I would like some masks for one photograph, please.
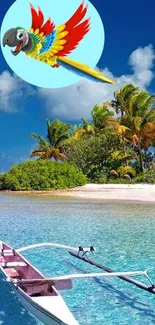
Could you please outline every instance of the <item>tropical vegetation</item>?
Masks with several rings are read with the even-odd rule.
[[[46,124],[47,130],[47,134],[46,138],[36,134],[31,134],[31,138],[37,142],[30,156],[35,160],[13,167],[10,172],[0,176],[0,188],[5,188],[9,187],[10,177],[13,184],[12,188],[26,188],[37,189],[64,188],[84,184],[87,178],[88,182],[107,183],[134,183],[138,182],[151,183],[155,183],[155,94],[151,95],[146,91],[142,91],[137,87],[131,84],[122,86],[120,90],[114,92],[114,96],[112,100],[101,105],[95,105],[91,112],[91,119],[89,120],[82,116],[80,124],[72,125],[56,120],[51,123],[48,119]],[[29,174],[30,180],[24,175],[28,173],[28,167],[32,168],[32,173]],[[74,179],[71,181],[71,174]],[[62,182],[59,180],[62,176]]]
[[[61,163],[56,161],[44,160],[38,161],[27,161],[18,165],[13,166],[9,172],[0,175],[0,189],[11,190],[21,190],[19,191],[26,190],[45,190],[62,189],[71,188],[82,185],[85,185],[87,181],[86,177],[76,166],[72,165],[67,162]]]
[[[47,140],[42,137],[41,136],[34,133],[31,134],[30,138],[33,139],[37,140],[39,143],[35,149],[32,152],[30,156],[31,158],[34,157],[38,157],[39,160],[49,159],[54,158],[56,161],[61,160],[65,160],[65,152],[63,148],[63,142],[69,138],[69,134],[68,132],[70,129],[70,125],[64,123],[57,120],[53,121],[53,123],[50,123],[47,119]]]

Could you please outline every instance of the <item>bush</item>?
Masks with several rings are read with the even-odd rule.
[[[18,165],[13,166],[9,172],[0,175],[0,190],[40,190],[61,189],[72,188],[78,186],[85,185],[87,181],[86,177],[78,168],[73,165],[66,162],[58,163],[60,162],[50,161],[27,161]]]
[[[100,184],[107,184],[108,182],[108,180],[106,176],[105,177],[101,177],[94,179],[93,183]]]
[[[3,173],[5,174],[0,175],[0,189],[11,190],[18,190],[20,188],[19,183],[16,177],[15,176],[8,173]]]
[[[155,169],[151,169],[151,170],[146,171],[140,174],[134,179],[134,183],[144,183],[151,184],[155,184]]]
[[[111,184],[133,184],[133,180],[131,180],[120,178],[116,178],[118,179],[114,178],[116,179],[112,178],[108,178],[108,182],[106,183]]]
[[[107,177],[103,178],[103,177],[96,180],[95,181],[96,184],[133,184],[133,181],[132,180],[117,178],[118,179],[114,178],[110,177],[111,178],[105,178]]]
[[[75,164],[79,168],[80,168],[85,175],[93,182],[100,178],[110,170],[108,169],[116,169],[120,166],[121,162],[116,159],[112,159],[112,154],[115,148],[121,147],[119,136],[114,136],[113,134],[109,135],[102,134],[98,137],[84,136],[79,137],[76,141],[75,139],[67,144],[66,149],[66,154],[67,160],[71,163]]]

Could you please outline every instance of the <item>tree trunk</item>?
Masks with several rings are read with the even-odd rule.
[[[147,155],[147,150],[145,150],[145,168],[149,168],[148,164],[149,166],[148,162]]]
[[[138,141],[138,147],[140,162],[140,168],[143,173],[144,170],[143,160],[142,153],[142,149],[141,148],[140,141]]]
[[[123,133],[122,136],[123,150],[124,156],[126,156],[126,151],[125,138]],[[128,166],[128,160],[125,160],[124,162],[125,166]]]

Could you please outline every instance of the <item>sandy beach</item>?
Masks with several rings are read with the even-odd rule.
[[[50,196],[69,197],[73,197],[87,199],[111,200],[130,201],[135,201],[155,203],[155,185],[141,184],[130,185],[118,184],[105,184],[101,185],[97,184],[86,184],[88,185],[78,187],[71,189],[66,190],[44,191],[23,191],[25,192],[17,191],[16,192],[4,191],[0,192],[2,194],[21,195],[40,196]]]

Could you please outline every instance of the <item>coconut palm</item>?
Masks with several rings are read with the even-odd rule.
[[[131,98],[131,100],[127,103],[125,111],[125,115],[121,119],[120,124],[127,127],[125,134],[126,139],[130,141],[138,152],[140,159],[140,167],[143,172],[143,149],[147,150],[155,140],[155,108],[152,108],[153,103],[155,103],[155,95],[150,96],[146,91],[142,91],[136,96]]]
[[[101,105],[95,105],[91,112],[92,120],[93,127],[96,134],[99,133],[101,133],[108,125],[109,121],[113,121],[114,119],[113,120],[114,113],[108,109],[106,102],[105,104]]]
[[[69,135],[71,139],[77,139],[84,134],[85,134],[86,130],[84,129],[82,124],[77,125],[76,123],[75,125],[73,125],[69,132]]]
[[[71,127],[71,125],[63,123],[58,120],[56,120],[51,123],[47,120],[47,140],[46,140],[42,137],[34,133],[31,134],[31,138],[37,140],[39,143],[37,147],[33,150],[30,156],[31,158],[34,157],[38,157],[39,160],[46,159],[50,159],[54,158],[56,161],[65,159],[64,143],[69,137],[69,131]]]
[[[83,133],[90,135],[94,135],[95,134],[94,127],[93,123],[88,121],[85,117],[83,117],[81,118],[83,126],[83,130],[86,131]]]
[[[139,88],[134,86],[135,85],[129,84],[127,85],[122,86],[120,90],[114,92],[114,100],[113,100],[109,103],[112,108],[114,109],[117,114],[121,113],[122,118],[125,112],[126,112],[126,108],[129,104],[132,99],[137,95],[138,95]]]
[[[116,172],[116,170],[112,170],[110,171],[110,175],[115,177],[118,178],[123,178],[131,180],[131,178],[135,176],[136,175],[136,171],[131,167],[129,166],[123,167],[125,166],[122,166],[118,168]]]
[[[126,126],[120,124],[119,119],[118,120],[114,119],[116,120],[109,121],[108,124],[112,127],[110,131],[112,132],[110,133],[115,135],[115,134],[119,135],[120,139],[120,144],[122,144],[122,148],[121,150],[117,150],[115,154],[115,151],[114,154],[115,158],[119,159],[123,161],[125,161],[124,162],[126,166],[128,165],[128,161],[133,157],[133,149],[132,151],[129,145],[129,140],[126,139],[125,134],[128,129]]]
[[[123,131],[122,136],[122,141],[124,138],[124,144],[126,139],[128,141],[134,146],[135,150],[138,154],[140,159],[140,167],[142,172],[144,167],[143,164],[143,149],[146,151],[149,147],[155,140],[155,108],[152,108],[152,106],[155,102],[155,95],[150,96],[147,91],[139,91],[139,88],[133,85],[129,84],[124,86],[118,91],[114,92],[114,100],[112,100],[110,104],[115,110],[117,114],[121,113],[121,117],[117,119],[114,123],[118,133],[122,130]],[[126,130],[121,128],[126,127]]]
[[[90,122],[84,117],[81,118],[82,122],[82,124],[72,126],[72,127],[69,133],[72,140],[73,139],[77,139],[82,136],[84,135],[95,136],[100,134],[108,125],[108,121],[113,121],[113,118],[112,118],[114,114],[112,111],[109,111],[106,104],[105,104],[101,106],[97,105],[95,105],[91,112],[92,120],[92,122]]]

